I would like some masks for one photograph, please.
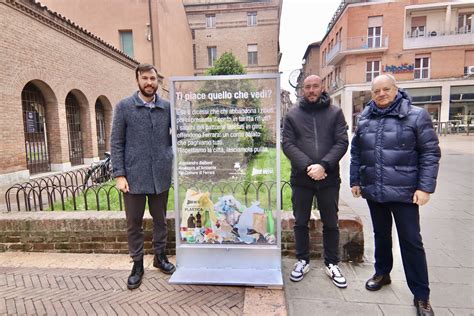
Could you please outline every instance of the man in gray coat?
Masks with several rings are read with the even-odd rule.
[[[132,270],[127,282],[127,287],[132,290],[140,286],[144,272],[143,260],[144,246],[143,218],[147,198],[150,213],[153,219],[153,246],[155,254],[153,265],[166,274],[172,274],[175,270],[175,266],[169,262],[165,254],[167,233],[166,213],[169,189],[171,184],[171,177],[173,156],[170,132],[171,123],[169,102],[159,97],[156,92],[158,87],[158,76],[156,68],[149,64],[140,64],[135,71],[139,90],[131,96],[121,101],[115,106],[111,137],[111,156],[113,168],[113,174],[118,189],[123,192],[126,215],[129,253],[134,262]]]

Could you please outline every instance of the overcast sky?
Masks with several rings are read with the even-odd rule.
[[[326,32],[328,24],[340,3],[340,0],[283,0],[283,4],[280,29],[280,48],[283,55],[280,63],[281,79],[281,84],[282,88],[289,91],[294,95],[294,89],[288,84],[288,76],[292,70],[301,68],[302,59],[308,45],[322,39]]]

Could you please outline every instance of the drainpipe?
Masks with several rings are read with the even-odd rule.
[[[448,4],[446,12],[445,24],[445,28],[444,33],[445,35],[449,35],[451,32],[451,4]]]
[[[151,0],[148,0],[148,11],[149,15],[150,31],[151,42],[152,58],[152,63],[155,67],[155,58],[154,45],[153,28],[152,17],[152,13]]]

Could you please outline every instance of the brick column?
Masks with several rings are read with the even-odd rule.
[[[46,119],[47,129],[48,145],[52,171],[64,171],[70,169],[69,154],[69,148],[67,124],[65,101],[64,97],[63,100],[55,103],[49,100],[46,101]]]
[[[81,131],[83,144],[84,162],[85,164],[89,164],[93,161],[97,161],[98,159],[97,131],[96,122],[96,117],[95,106],[92,106],[88,103],[82,103],[80,98],[81,118]]]

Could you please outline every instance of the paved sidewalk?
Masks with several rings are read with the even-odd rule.
[[[426,251],[430,278],[431,302],[436,315],[474,315],[474,171],[474,136],[451,135],[440,137],[442,156],[437,188],[429,203],[420,209],[422,235]],[[340,198],[356,214],[362,218],[364,225],[365,253],[365,262],[361,264],[341,264],[342,269],[348,280],[348,289],[336,289],[322,269],[324,263],[320,260],[310,262],[312,266],[310,273],[300,283],[293,283],[287,279],[295,260],[283,259],[284,267],[285,292],[289,315],[417,315],[412,302],[412,297],[405,280],[395,228],[393,234],[394,267],[391,274],[392,284],[377,292],[365,291],[365,281],[373,275],[373,235],[369,212],[365,200],[352,198],[348,182],[349,166],[349,158],[346,154],[341,164],[342,185]]]

